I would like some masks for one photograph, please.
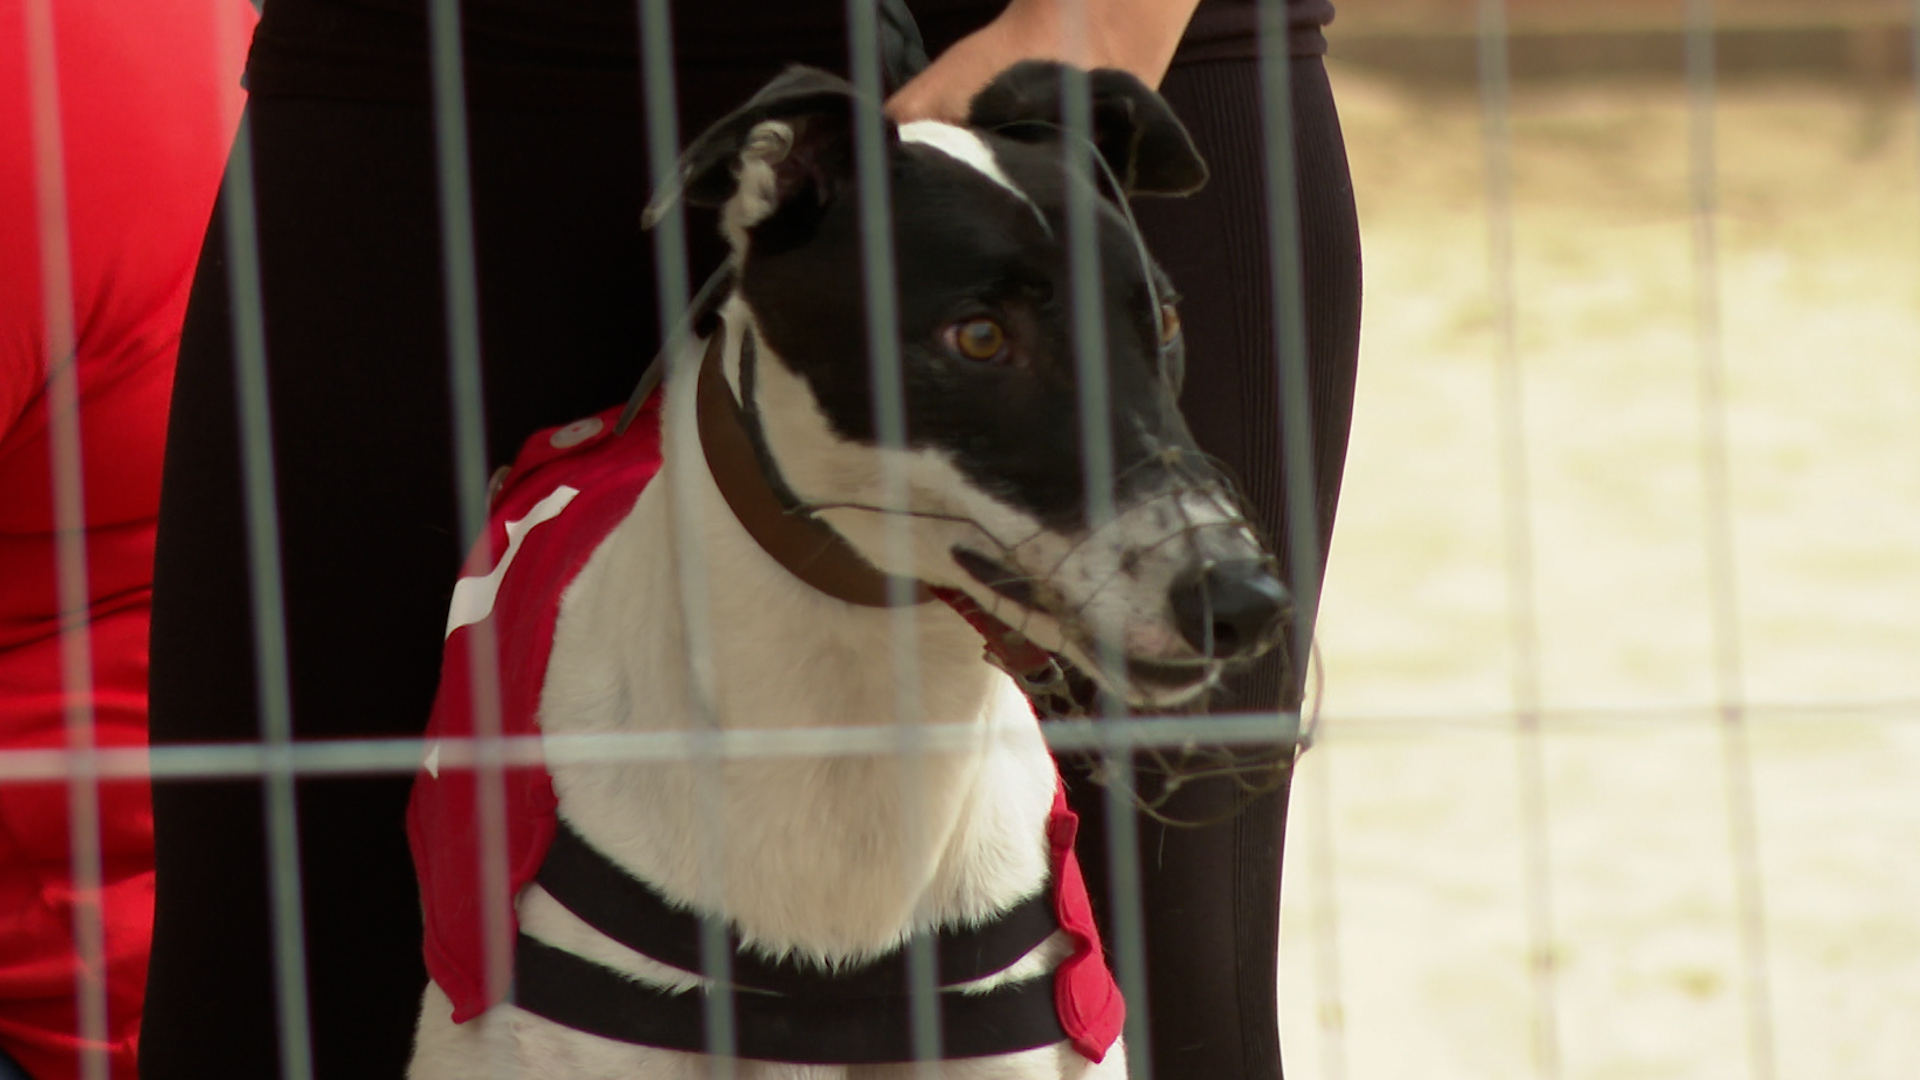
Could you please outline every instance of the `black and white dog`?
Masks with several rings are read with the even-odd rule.
[[[905,943],[929,938],[942,989],[943,1077],[1124,1077],[1124,1048],[1075,1028],[1065,971],[1088,954],[1064,914],[1058,777],[1026,695],[982,646],[1006,659],[1031,643],[1070,659],[1110,692],[1146,708],[1180,706],[1207,692],[1225,668],[1273,645],[1286,595],[1227,481],[1204,465],[1176,406],[1184,349],[1171,288],[1141,247],[1122,200],[1198,189],[1206,169],[1166,103],[1126,74],[1093,72],[1094,135],[1105,182],[1065,168],[1061,67],[1031,62],[1010,70],[976,98],[967,127],[923,120],[887,129],[906,423],[905,449],[880,447],[871,370],[849,85],[815,70],[793,69],[700,138],[684,157],[681,192],[690,203],[719,207],[733,274],[710,337],[673,368],[657,418],[666,448],[701,446],[704,462],[669,462],[597,540],[558,598],[536,714],[542,736],[687,730],[704,720],[726,731],[892,725],[901,712],[897,600],[944,597],[913,610],[918,718],[949,738],[911,760],[889,753],[729,759],[710,789],[693,761],[549,761],[559,834],[536,879],[515,883],[512,912],[521,933],[512,998],[467,1007],[439,974],[424,999],[411,1080],[498,1075],[650,1080],[710,1075],[700,1044],[631,1014],[656,1006],[700,1028],[714,984],[699,974],[698,918],[721,920],[735,950],[732,1010],[741,1077],[884,1080],[918,1074],[873,1015],[901,1019]],[[1090,526],[1066,219],[1075,183],[1094,202],[1114,481],[1109,519]],[[449,632],[485,619],[522,540],[570,513],[565,486],[505,525],[499,565],[462,582]],[[697,538],[717,700],[700,701],[685,623],[687,538]],[[620,440],[597,420],[553,433],[541,446]],[[541,989],[552,972],[575,972],[586,990]],[[676,926],[696,939],[647,945]],[[422,786],[444,776],[431,756]],[[1075,976],[1109,986],[1104,969]]]

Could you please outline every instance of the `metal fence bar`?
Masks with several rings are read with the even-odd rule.
[[[1294,131],[1291,42],[1285,3],[1266,2],[1259,4],[1259,53],[1272,316],[1283,443],[1287,577],[1292,591],[1292,642],[1297,655],[1287,655],[1289,685],[1303,684],[1311,655],[1323,571],[1315,470],[1298,178]],[[1322,1037],[1321,1074],[1331,1080],[1344,1080],[1347,1069],[1336,902],[1330,763],[1324,761],[1316,794],[1317,821],[1313,839],[1316,923],[1314,949],[1318,1021]],[[1291,729],[1297,738],[1305,732],[1296,714]]]
[[[1913,0],[1907,15],[1907,88],[1912,91],[1912,103],[1914,107],[1914,135],[1920,135],[1920,0]],[[1920,168],[1920,140],[1916,140],[1914,164]],[[1920,175],[1916,175],[1916,181],[1920,181]]]
[[[685,761],[702,752],[728,762],[799,757],[885,755],[899,753],[904,745],[919,744],[931,753],[976,748],[981,732],[956,726],[929,727],[924,733],[902,732],[895,726],[847,726],[794,729],[750,728],[713,733],[701,729],[597,734],[504,736],[485,741],[497,746],[502,765]],[[1057,752],[1083,752],[1110,749],[1180,748],[1215,743],[1272,743],[1277,720],[1270,712],[1187,718],[1174,725],[1163,720],[1059,721],[1042,725],[1047,744]],[[289,770],[296,776],[365,776],[415,773],[428,749],[439,749],[441,770],[475,769],[481,759],[480,738],[441,737],[430,742],[419,738],[347,739],[293,743],[285,751]],[[166,744],[150,748],[104,748],[97,753],[102,779],[214,780],[259,776],[269,759],[259,744]],[[70,756],[66,750],[9,751],[0,756],[0,784],[42,782],[65,778]],[[997,734],[1018,739],[1024,731],[1010,727]]]
[[[1276,727],[1274,714],[1221,714],[1180,720],[1177,727],[1155,719],[1090,722],[1051,722],[1042,726],[1049,746],[1059,752],[1089,752],[1112,746],[1177,749],[1216,743],[1272,743]],[[107,747],[95,751],[96,773],[101,779],[212,780],[262,777],[270,768],[261,744],[172,744],[149,749]],[[499,739],[502,764],[687,760],[705,738],[686,731],[595,735],[509,736]],[[898,752],[898,735],[885,729],[841,727],[785,731],[758,730],[719,736],[707,751],[729,761],[804,756],[885,754]],[[415,773],[430,744],[416,737],[293,743],[285,749],[286,770],[295,776],[366,776]],[[1504,714],[1434,713],[1337,717],[1315,742],[1396,739],[1411,734],[1488,732],[1512,728],[1514,717]],[[1920,700],[1883,702],[1755,704],[1742,710],[1748,724],[1794,724],[1813,714],[1878,724],[1920,723]],[[1541,713],[1543,729],[1570,732],[1640,727],[1716,719],[1713,706],[1635,709],[1551,710]],[[0,752],[0,785],[65,780],[73,754],[64,748]],[[478,759],[477,739],[438,739],[445,768],[471,768]],[[925,737],[929,752],[964,748],[958,738],[935,729]]]
[[[1317,781],[1311,786],[1315,815],[1311,852],[1314,885],[1313,906],[1315,913],[1314,970],[1316,989],[1316,1020],[1321,1034],[1320,1075],[1327,1080],[1345,1080],[1348,1074],[1342,967],[1339,944],[1339,913],[1336,877],[1333,758],[1323,753],[1319,758]]]
[[[292,754],[292,716],[278,516],[259,261],[250,118],[241,117],[225,178],[227,253],[245,489],[261,751],[258,775],[265,779],[268,861],[282,1077],[286,1080],[307,1080],[313,1073],[304,940],[304,917]]]
[[[1150,1004],[1147,991],[1147,954],[1142,874],[1139,855],[1140,835],[1133,792],[1133,750],[1110,725],[1124,722],[1122,707],[1114,704],[1102,718],[1099,731],[1104,737],[1099,759],[1106,779],[1103,790],[1112,910],[1111,916],[1115,935],[1114,974],[1127,1004],[1124,1032],[1129,1077],[1150,1080],[1153,1074]]]
[[[1114,442],[1099,237],[1099,202],[1091,84],[1084,71],[1067,71],[1062,88],[1063,154],[1067,175],[1065,219],[1076,382],[1087,529],[1091,535],[1116,518]],[[1107,738],[1100,752],[1112,912],[1114,973],[1128,1006],[1124,1029],[1129,1076],[1149,1080],[1153,1074],[1145,926],[1131,747]],[[1068,55],[1084,55],[1090,39],[1085,0],[1072,0],[1064,8],[1063,45]],[[1093,643],[1101,665],[1111,672],[1123,669],[1119,642],[1105,636]],[[1126,704],[1115,695],[1101,695],[1102,724],[1120,723],[1127,715]],[[1125,199],[1126,192],[1115,190],[1114,198]]]
[[[702,802],[700,889],[707,895],[719,895],[724,885],[724,833],[721,827],[724,781],[717,712],[717,668],[713,655],[706,558],[696,522],[693,492],[699,481],[699,448],[692,433],[667,424],[666,466],[672,489],[680,616],[689,654],[691,728],[679,759],[693,765],[696,796]],[[669,0],[638,0],[641,72],[649,170],[658,191],[677,184],[680,141]],[[670,347],[659,360],[685,387],[697,377],[698,350],[692,338],[679,333],[689,314],[691,278],[684,204],[672,198],[652,225],[657,312],[662,341]],[[699,944],[701,973],[718,992],[705,993],[703,1019],[714,1080],[729,1080],[737,1074],[735,1000],[730,992],[732,952],[723,922],[703,919]],[[563,760],[543,748],[543,761]]]
[[[1312,424],[1298,184],[1292,96],[1292,62],[1285,4],[1262,3],[1259,41],[1271,292],[1279,400],[1282,416],[1285,504],[1288,579],[1291,587],[1293,643],[1299,655],[1287,657],[1292,684],[1303,684],[1311,652],[1322,572]]]
[[[696,872],[699,890],[706,896],[721,896],[727,886],[724,753],[728,731],[721,726],[718,709],[718,665],[715,659],[708,572],[699,522],[698,487],[704,465],[694,430],[669,424],[665,458],[671,480],[680,616],[688,650],[690,727],[670,734],[682,737],[678,752],[669,757],[692,767],[694,795],[700,805],[700,863]],[[730,1080],[738,1074],[736,1013],[731,977],[733,952],[723,920],[704,919],[701,926],[700,955],[701,973],[711,987],[703,1000],[703,1019],[712,1080]],[[690,340],[668,359],[683,388],[696,379],[701,351]],[[672,98],[648,95],[649,124],[674,110]],[[548,764],[566,763],[565,755],[554,753],[555,737],[542,737],[541,755]],[[685,290],[664,299],[665,310],[687,308]],[[671,260],[677,256],[657,253],[655,258]]]
[[[478,287],[459,0],[430,0],[427,11],[430,65],[450,403],[453,425],[453,473],[461,548],[467,552],[487,544],[488,486]],[[490,620],[471,625],[467,639],[473,726],[478,746],[476,805],[480,839],[481,922],[486,990],[491,1001],[509,998],[513,977],[512,901],[506,898],[508,881],[504,771],[497,754],[502,720],[497,638]]]
[[[464,551],[486,535],[488,478],[477,274],[459,0],[430,0],[428,12],[437,180],[450,398],[454,438],[454,482],[459,518],[459,540]]]
[[[1694,313],[1699,372],[1700,447],[1711,633],[1730,842],[1735,870],[1734,890],[1742,960],[1750,1074],[1757,1080],[1773,1080],[1777,1074],[1763,888],[1760,874],[1756,800],[1744,702],[1745,693],[1726,413],[1725,360],[1722,342],[1718,245],[1718,190],[1716,125],[1715,14],[1712,0],[1687,0],[1685,49],[1688,96],[1689,184],[1693,233]]]
[[[846,0],[850,78],[858,91],[853,108],[854,153],[861,218],[861,253],[876,444],[887,455],[881,471],[882,506],[905,509],[910,502],[905,456],[908,436],[890,185],[890,144],[881,104],[884,96],[877,0]],[[919,654],[919,607],[912,602],[916,585],[896,572],[887,576],[895,720],[901,735],[900,763],[902,851],[922,848],[928,831],[924,777],[926,766],[925,722]],[[938,1075],[942,1048],[936,962],[930,936],[915,933],[907,949],[911,1036],[917,1075],[931,1080]],[[885,552],[890,568],[909,567],[913,561],[909,519],[902,512],[886,517]],[[902,872],[912,874],[910,859]]]
[[[44,381],[48,419],[48,454],[55,533],[55,568],[64,723],[69,767],[66,776],[71,895],[71,925],[77,961],[74,994],[80,1041],[79,1066],[83,1080],[106,1080],[109,1071],[101,821],[86,545],[77,325],[53,12],[50,0],[29,0],[23,6],[41,286]]]
[[[1553,1080],[1562,1074],[1544,750],[1540,711],[1542,706],[1530,492],[1528,481],[1524,382],[1518,347],[1514,233],[1509,38],[1505,0],[1479,0],[1478,15],[1480,87],[1486,169],[1490,286],[1496,311],[1495,394],[1507,570],[1510,638],[1513,650],[1512,693],[1514,697],[1522,868],[1525,883],[1529,945],[1528,965],[1533,997],[1532,1044],[1536,1075]]]
[[[1891,724],[1920,720],[1920,699],[1882,699],[1782,700],[1747,703],[1742,710],[1749,723],[1790,722],[1811,713]],[[1699,705],[1637,705],[1542,708],[1539,713],[1542,729],[1569,731],[1601,727],[1661,725],[1690,720],[1718,719],[1718,707],[1710,703]],[[1440,729],[1487,730],[1513,726],[1517,718],[1513,712],[1467,710],[1459,711],[1352,713],[1333,718],[1343,732],[1385,732],[1416,727],[1422,731]]]

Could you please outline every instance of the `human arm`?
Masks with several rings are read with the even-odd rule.
[[[1159,86],[1198,0],[1012,0],[996,19],[943,52],[927,69],[896,92],[887,103],[887,113],[899,123],[919,119],[963,120],[972,96],[1008,66],[1025,59],[1061,60],[1083,68],[1115,68],[1131,73],[1150,86]]]

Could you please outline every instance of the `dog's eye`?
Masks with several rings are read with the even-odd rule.
[[[1166,304],[1161,306],[1160,344],[1163,348],[1171,345],[1181,332],[1181,325],[1177,309],[1173,304]]]
[[[1002,326],[995,320],[984,316],[968,319],[948,327],[945,334],[947,344],[955,352],[968,359],[985,362],[997,360],[1004,354],[1006,347],[1006,335]]]

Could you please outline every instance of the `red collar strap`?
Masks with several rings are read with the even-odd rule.
[[[930,592],[960,614],[983,638],[987,658],[1015,679],[1042,719],[1083,719],[1100,713],[1098,688],[1089,677],[1040,646],[1018,630],[985,611],[965,593],[945,587],[931,587]]]
[[[956,589],[935,586],[929,589],[933,596],[946,603],[965,619],[983,638],[988,656],[1001,668],[1024,682],[1043,679],[1059,670],[1053,654],[1039,646],[1022,633],[987,612],[967,594]]]

